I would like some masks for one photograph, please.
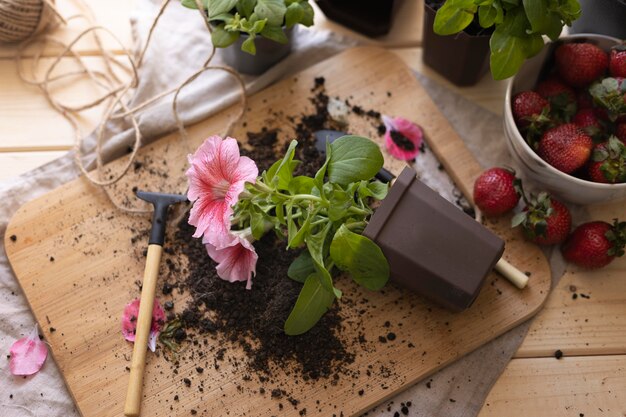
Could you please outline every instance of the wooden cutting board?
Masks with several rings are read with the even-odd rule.
[[[510,231],[507,218],[487,224],[506,240],[506,259],[531,275],[529,286],[521,292],[493,272],[472,308],[457,315],[438,308],[416,296],[391,286],[382,293],[365,293],[351,287],[351,280],[341,280],[341,290],[369,298],[367,306],[343,305],[340,312],[346,321],[342,337],[362,331],[367,341],[364,347],[352,347],[356,362],[347,366],[351,376],[332,381],[297,381],[287,373],[274,375],[274,379],[295,392],[300,403],[294,408],[282,399],[272,398],[269,392],[260,393],[257,378],[246,381],[226,365],[218,371],[209,367],[199,377],[194,360],[182,359],[176,375],[162,354],[149,354],[143,404],[143,416],[189,416],[192,409],[206,416],[299,416],[305,407],[307,415],[356,416],[532,316],[544,302],[549,292],[550,274],[547,261],[536,246],[526,243],[517,231]],[[12,266],[81,413],[85,416],[121,416],[128,378],[127,368],[132,349],[120,333],[120,317],[126,303],[139,294],[136,281],[142,277],[144,263],[141,253],[148,243],[140,231],[149,229],[149,217],[126,215],[115,210],[102,192],[81,177],[23,206],[12,219],[5,236],[6,249]],[[244,141],[246,131],[258,131],[265,126],[281,126],[281,139],[294,137],[285,120],[311,110],[310,95],[315,77],[325,76],[327,94],[349,99],[351,104],[410,119],[422,125],[430,147],[469,199],[473,182],[482,169],[406,66],[395,55],[378,48],[353,48],[250,97],[248,116],[232,135]],[[115,199],[132,199],[132,187],[173,192],[185,190],[186,154],[196,148],[206,136],[220,133],[237,109],[233,107],[189,129],[190,143],[186,143],[174,133],[141,150],[140,161],[114,189]],[[381,141],[374,122],[365,117],[350,116],[350,131]],[[377,338],[388,333],[383,323],[391,321],[397,340],[382,344]],[[183,377],[204,381],[204,392],[184,387]],[[397,174],[405,165],[385,154],[386,167]],[[231,347],[227,355],[244,359],[244,353]],[[108,165],[111,170],[119,169],[125,162],[124,158]],[[173,247],[171,256],[182,257]]]

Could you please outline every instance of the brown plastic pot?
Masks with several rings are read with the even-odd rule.
[[[232,45],[219,50],[223,61],[234,69],[243,74],[256,75],[262,74],[271,67],[286,57],[291,52],[291,48],[294,28],[284,29],[288,40],[287,44],[282,44],[263,37],[259,35],[255,38],[256,52],[255,56],[241,50],[242,43],[249,37],[246,33],[241,33],[238,39]]]
[[[371,219],[363,234],[374,241],[380,246],[390,265],[391,279],[398,284],[424,296],[453,311],[461,311],[469,307],[478,295],[486,277],[503,254],[504,241],[418,180],[414,170],[408,167],[400,175]]]
[[[423,62],[453,83],[459,86],[468,86],[476,84],[487,72],[489,68],[489,57],[490,53],[489,44],[491,34],[471,35],[463,31],[455,35],[443,36],[438,35],[434,32],[433,27],[436,11],[429,5],[425,3],[423,33]]]
[[[370,37],[376,37],[385,35],[391,30],[394,0],[373,1],[353,0],[317,0],[316,2],[327,18],[360,33]]]

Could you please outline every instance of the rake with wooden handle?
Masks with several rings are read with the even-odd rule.
[[[137,417],[140,413],[143,384],[143,380],[148,340],[152,319],[152,313],[156,289],[157,278],[165,235],[165,229],[168,209],[170,205],[186,201],[187,197],[182,195],[137,191],[136,196],[154,205],[154,211],[142,287],[139,310],[136,325],[136,331],[130,371],[130,377],[124,410],[124,414],[129,417]]]

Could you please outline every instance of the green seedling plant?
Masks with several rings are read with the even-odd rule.
[[[577,0],[447,0],[437,12],[434,24],[434,32],[440,35],[451,35],[461,32],[471,24],[477,14],[479,25],[483,28],[496,27],[490,39],[490,67],[493,78],[497,80],[505,79],[516,74],[525,60],[538,54],[544,46],[543,35],[547,35],[553,41],[557,40],[564,25],[569,25],[580,16],[581,10]]]
[[[253,184],[246,184],[246,190],[233,210],[239,229],[249,226],[254,239],[260,239],[267,231],[274,230],[280,237],[285,239],[287,249],[305,248],[288,269],[289,278],[302,283],[303,287],[293,309],[284,325],[285,332],[290,335],[301,334],[310,329],[342,294],[333,284],[333,270],[337,269],[348,273],[355,282],[370,290],[378,290],[386,284],[389,276],[389,265],[381,250],[373,241],[361,235],[373,211],[370,207],[371,200],[382,200],[387,195],[388,185],[373,178],[383,165],[383,157],[377,145],[368,139],[356,136],[345,136],[327,145],[325,162],[314,177],[293,175],[294,171],[301,162],[294,160],[297,141],[292,141],[283,159],[276,162]]]
[[[260,36],[285,45],[289,41],[283,29],[291,29],[295,24],[301,24],[308,27],[313,25],[314,11],[308,0],[182,0],[182,5],[189,8],[197,9],[199,3],[205,11],[208,19],[214,26],[211,36],[213,45],[220,48],[225,48],[236,42],[243,33],[246,37],[242,44],[241,49],[249,54],[256,55],[255,38]]]

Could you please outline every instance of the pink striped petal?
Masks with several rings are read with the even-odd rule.
[[[256,274],[256,265],[258,256],[253,245],[248,240],[237,235],[231,235],[233,238],[228,246],[222,248],[218,248],[212,244],[207,239],[203,240],[209,256],[219,265],[215,268],[219,277],[230,282],[243,281],[247,281],[246,289],[251,289],[252,283],[252,276]]]
[[[413,160],[419,153],[419,149],[423,141],[423,133],[420,127],[406,119],[400,117],[392,118],[383,114],[382,118],[386,128],[385,139],[386,150],[394,157],[401,160]],[[392,136],[392,132],[398,132],[403,138],[400,140],[408,140],[408,144],[404,146],[400,146]]]
[[[135,340],[136,326],[140,303],[140,299],[136,298],[126,305],[122,318],[122,334],[127,341],[134,342]],[[156,340],[165,322],[165,313],[157,299],[155,299],[153,309],[151,327],[148,344],[149,349],[154,352],[156,348]]]
[[[46,344],[39,339],[37,324],[27,336],[16,341],[12,346],[10,350],[10,372],[14,375],[18,375],[23,376],[35,374],[41,369],[48,355],[48,350]]]

